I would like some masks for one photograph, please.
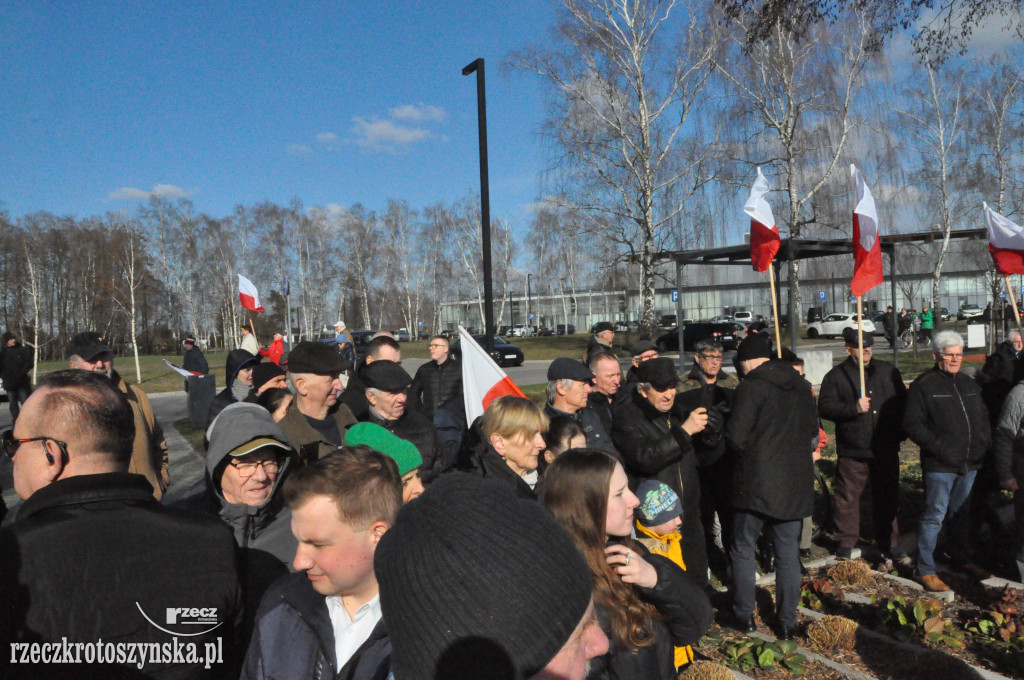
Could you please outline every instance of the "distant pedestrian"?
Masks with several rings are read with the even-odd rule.
[[[0,378],[3,382],[3,387],[8,396],[12,422],[16,420],[20,411],[20,405],[27,400],[31,392],[31,379],[29,375],[34,366],[34,354],[32,350],[22,345],[15,334],[9,331],[3,334],[3,347],[0,351]]]

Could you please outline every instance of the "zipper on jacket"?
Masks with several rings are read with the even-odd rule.
[[[965,455],[964,459],[963,470],[960,474],[966,474],[968,471],[968,466],[970,454],[971,434],[970,418],[966,410],[962,397],[956,384],[956,376],[955,373],[952,377],[953,386],[956,393],[962,409],[964,413],[967,424],[968,432],[968,438],[967,445],[965,448]]]

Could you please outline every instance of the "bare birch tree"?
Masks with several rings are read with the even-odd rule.
[[[649,334],[654,324],[655,255],[663,231],[684,208],[687,198],[710,180],[707,161],[712,143],[686,144],[684,138],[695,129],[691,122],[699,115],[718,46],[718,23],[706,16],[707,4],[698,0],[565,0],[555,48],[536,48],[511,56],[511,65],[543,75],[551,87],[551,118],[547,133],[561,161],[559,169],[568,188],[566,202],[578,206],[591,217],[606,216],[607,220],[590,219],[580,227],[611,240],[619,250],[619,258],[639,262],[641,275],[642,327]],[[674,190],[675,202],[662,200],[670,187]]]

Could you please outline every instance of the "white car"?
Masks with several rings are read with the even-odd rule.
[[[536,331],[535,331],[534,327],[521,324],[515,324],[510,330],[508,334],[513,337],[529,337],[534,335]]]
[[[827,316],[824,320],[810,323],[806,326],[806,336],[811,339],[819,337],[834,337],[841,336],[845,328],[857,329],[857,315],[850,313],[835,313]],[[875,326],[870,320],[865,320],[860,323],[863,334],[870,334],[874,332]]]
[[[730,315],[719,315],[711,318],[707,323],[726,323],[734,321],[733,317]]]

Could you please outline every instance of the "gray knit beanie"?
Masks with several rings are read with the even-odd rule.
[[[385,626],[393,645],[392,668],[396,680],[526,679],[536,674],[560,651],[584,616],[592,596],[592,579],[589,568],[565,529],[536,501],[517,498],[506,484],[458,472],[440,477],[422,495],[404,506],[376,548],[374,562]]]

